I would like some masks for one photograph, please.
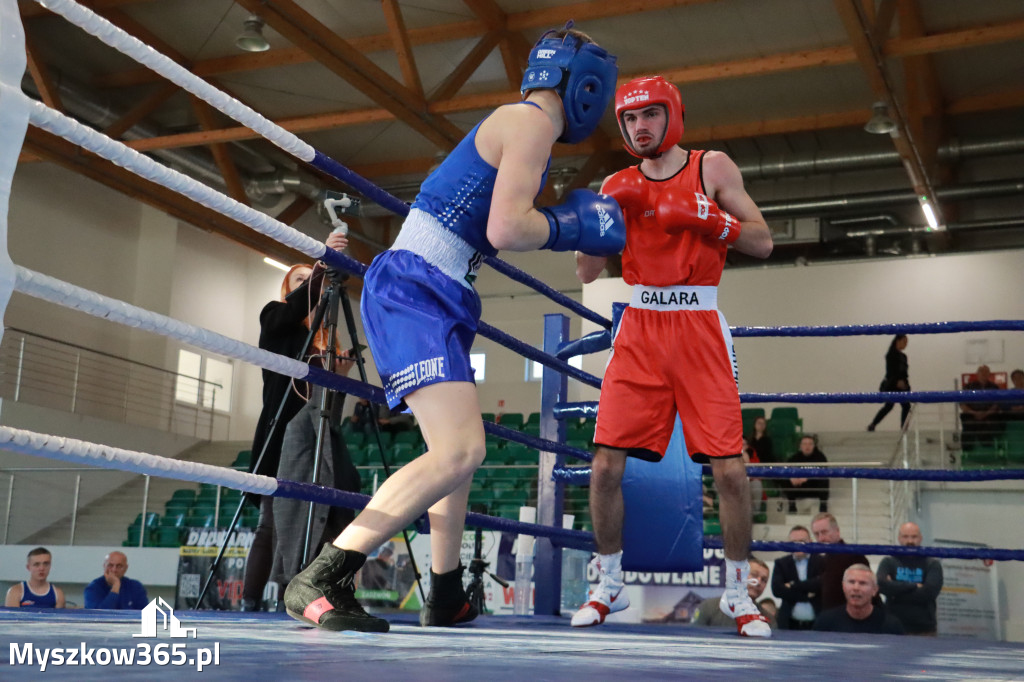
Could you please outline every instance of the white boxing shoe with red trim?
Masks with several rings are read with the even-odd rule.
[[[629,605],[629,599],[622,581],[617,581],[602,573],[598,585],[592,590],[588,601],[572,616],[571,627],[585,627],[601,625],[609,614],[625,610]]]
[[[739,636],[769,638],[773,635],[767,620],[761,613],[745,589],[727,588],[719,602],[721,611],[735,620]]]

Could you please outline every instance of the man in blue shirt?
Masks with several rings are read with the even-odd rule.
[[[126,554],[115,550],[105,557],[103,565],[103,575],[90,583],[85,590],[85,608],[98,609],[142,610],[149,602],[145,587],[138,581],[125,577],[128,566]]]

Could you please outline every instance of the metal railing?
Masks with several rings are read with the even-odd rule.
[[[212,439],[215,418],[227,419],[227,414],[214,412],[216,392],[223,389],[220,384],[16,328],[6,328],[0,346],[0,398],[107,420],[187,435]],[[195,392],[195,405],[175,399],[177,392],[183,389]]]
[[[169,498],[173,489],[197,487],[194,483],[107,470],[81,467],[10,467],[0,469],[0,509],[3,519],[1,539],[3,544],[23,544],[28,541],[53,545],[61,544],[74,545],[84,537],[86,544],[112,545],[133,537],[128,528],[138,521],[139,531],[133,541],[140,547],[151,545],[147,540],[147,521],[154,512],[162,516],[164,498]],[[232,516],[222,509],[222,489],[218,485],[212,507],[213,527],[219,527],[222,519],[226,524]]]

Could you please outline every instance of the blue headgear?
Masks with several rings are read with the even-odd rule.
[[[617,73],[616,57],[594,43],[587,43],[568,32],[563,39],[554,35],[555,31],[548,31],[539,40],[531,51],[521,87],[522,95],[533,89],[554,89],[561,98],[566,121],[565,128],[558,142],[575,143],[581,141],[594,132],[615,92]],[[571,21],[566,24],[565,30],[572,27]]]

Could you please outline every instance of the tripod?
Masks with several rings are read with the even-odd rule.
[[[296,359],[305,360],[314,338],[322,327],[326,329],[326,349],[325,367],[333,369],[337,356],[334,342],[337,326],[337,313],[340,302],[344,308],[355,361],[359,368],[362,381],[367,382],[365,366],[359,353],[360,346],[350,302],[344,291],[344,281],[348,276],[333,270],[326,270],[329,285],[322,293],[309,324],[309,332]],[[325,439],[330,436],[330,420],[332,412],[339,413],[341,409],[331,410],[332,399],[337,394],[324,388],[320,396],[313,461],[312,482],[319,481]],[[238,505],[196,604],[196,608],[200,608],[234,533],[245,503],[244,497]],[[267,429],[267,435],[253,469],[257,472],[277,429],[285,426],[279,423],[289,397],[287,391],[283,396],[276,412]],[[311,544],[319,540],[312,537],[314,504],[310,501],[306,521],[300,570],[310,562]],[[414,572],[416,567],[411,548],[407,547]],[[420,575],[416,572],[417,582]]]
[[[485,613],[485,595],[483,578],[484,573],[504,588],[509,587],[509,583],[486,569],[489,563],[482,559],[482,528],[477,527],[474,532],[474,554],[468,570],[472,578],[466,589],[467,600],[481,615]],[[477,513],[486,513],[486,508],[482,505],[478,505],[483,509],[477,508],[472,509]]]

